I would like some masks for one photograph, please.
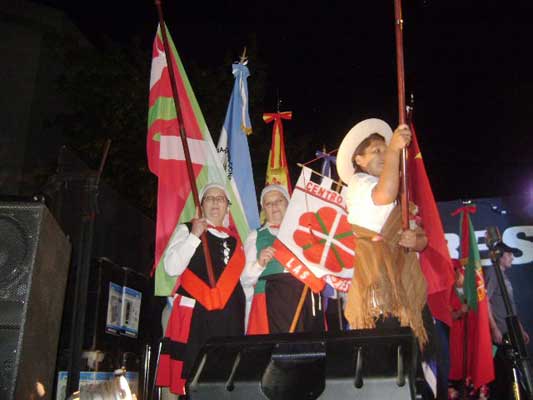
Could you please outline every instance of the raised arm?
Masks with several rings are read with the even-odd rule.
[[[372,198],[375,205],[385,205],[394,202],[398,196],[400,179],[400,174],[399,169],[401,153],[402,149],[410,144],[411,137],[411,133],[407,125],[400,125],[395,130],[390,142],[385,151],[384,160],[384,165],[377,184],[372,193]]]

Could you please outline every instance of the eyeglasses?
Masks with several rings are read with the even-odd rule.
[[[227,200],[225,196],[221,195],[217,196],[206,196],[204,197],[204,201],[207,203],[215,203],[213,202],[220,203],[226,203]]]
[[[269,202],[265,202],[263,206],[265,208],[269,208],[269,209],[275,206],[279,207],[280,206],[284,204],[285,204],[286,199],[280,199],[273,201]]]

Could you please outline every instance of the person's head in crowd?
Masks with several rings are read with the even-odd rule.
[[[281,224],[286,212],[290,197],[287,191],[282,185],[272,184],[265,187],[261,192],[260,201],[262,208],[265,212],[266,220],[270,225],[277,225]]]
[[[200,199],[203,216],[216,226],[222,226],[229,207],[229,197],[225,188],[223,185],[216,183],[210,183],[203,187],[200,193]]]
[[[499,261],[500,267],[501,269],[506,270],[511,268],[512,267],[512,263],[514,259],[514,255],[515,249],[509,246],[504,243],[499,244],[502,254]]]

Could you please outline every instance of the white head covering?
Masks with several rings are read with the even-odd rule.
[[[384,137],[387,144],[389,143],[393,133],[391,128],[385,121],[375,118],[371,118],[360,122],[350,129],[344,138],[339,148],[336,161],[337,171],[340,178],[347,184],[355,172],[352,158],[354,152],[361,142],[373,133],[377,133]]]
[[[266,186],[265,186],[261,193],[260,198],[260,202],[261,206],[263,206],[263,202],[264,196],[268,193],[272,191],[277,191],[281,193],[289,203],[290,197],[288,192],[286,188],[283,186],[276,184],[271,184]]]
[[[201,189],[199,194],[200,202],[202,201],[204,196],[209,189],[213,188],[217,188],[223,191],[228,201],[230,200],[228,191],[226,190],[225,186],[219,183],[215,182],[211,182],[207,184]]]

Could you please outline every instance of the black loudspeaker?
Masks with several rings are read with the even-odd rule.
[[[15,399],[50,398],[52,395],[57,348],[70,255],[70,244],[53,217],[42,203],[12,203],[0,202],[0,399]]]
[[[213,339],[203,347],[192,370],[187,386],[190,399],[274,399],[278,400],[315,399],[384,399],[393,398],[397,400],[417,398],[415,384],[418,359],[418,345],[409,328],[395,328],[393,329],[365,330],[317,334],[307,333]]]

